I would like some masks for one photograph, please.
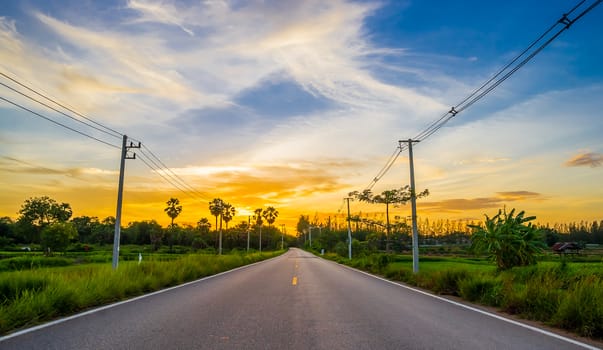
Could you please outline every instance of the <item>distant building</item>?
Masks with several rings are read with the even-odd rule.
[[[556,253],[561,255],[562,254],[579,254],[582,247],[575,242],[558,242],[553,245],[551,249]]]

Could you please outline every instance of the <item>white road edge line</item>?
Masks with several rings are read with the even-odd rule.
[[[532,326],[513,320],[473,307],[451,300],[414,288],[380,277],[358,269],[326,259],[322,258],[323,260],[331,262],[349,269],[377,279],[427,296],[452,304],[493,318],[509,323],[528,329],[532,331],[546,335],[590,350],[602,350],[600,348],[551,332]]]
[[[16,337],[45,328],[49,327],[75,319],[92,314],[121,305],[132,302],[149,297],[183,287],[204,281],[213,278],[253,266],[259,264],[278,258],[282,257],[288,253],[286,252],[275,257],[260,261],[247,265],[242,266],[213,275],[208,276],[176,286],[171,287],[150,293],[141,295],[133,298],[96,308],[80,313],[29,328],[18,331],[2,337],[0,337],[0,343],[6,340]]]

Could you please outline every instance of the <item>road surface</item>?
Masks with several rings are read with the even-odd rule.
[[[291,249],[288,253],[276,258],[160,293],[137,299],[34,330],[0,338],[0,349],[273,349],[548,349],[585,349],[586,345],[517,325],[405,287],[347,268],[297,249]]]

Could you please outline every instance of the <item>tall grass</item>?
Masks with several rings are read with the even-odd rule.
[[[200,278],[275,256],[283,252],[272,252],[270,253],[238,254],[218,256],[214,255],[189,255],[173,261],[146,260],[141,263],[131,262],[121,263],[118,270],[114,271],[109,264],[90,264],[78,266],[47,268],[0,273],[0,334],[4,334],[15,329],[34,325],[47,320],[92,307],[110,303]]]
[[[392,256],[388,258],[367,256],[350,261],[346,259],[334,259],[342,263],[374,273],[379,273],[390,279],[397,280],[442,294],[459,296],[465,300],[499,308],[503,311],[572,331],[584,336],[603,338],[603,265],[599,262],[541,262],[537,265],[513,268],[502,272],[496,270],[495,266],[483,260],[446,257],[425,257],[421,259],[420,271],[417,275],[412,272],[412,259],[408,256]],[[390,261],[385,267],[377,262]],[[334,258],[327,254],[326,258]]]

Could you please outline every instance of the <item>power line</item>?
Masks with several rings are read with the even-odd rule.
[[[167,181],[175,187],[184,192],[190,192],[194,194],[197,198],[201,198],[203,200],[209,200],[206,194],[200,192],[190,185],[175,173],[172,169],[168,167],[143,144],[142,147],[144,148],[140,150],[142,156],[146,158],[149,162],[153,164],[152,166],[142,159],[142,161],[165,180]],[[151,157],[145,153],[143,149],[147,149],[146,150],[153,156]]]
[[[92,119],[59,102],[15,79],[0,71],[0,75],[52,103],[82,118],[87,121],[81,120],[70,115],[11,86],[1,82],[0,84],[10,90],[64,116],[110,136],[118,138],[122,138],[123,134]],[[142,149],[140,151],[141,155],[146,157],[148,162],[143,159],[141,161],[165,180],[179,190],[186,193],[187,191],[192,192],[204,200],[208,200],[208,196],[196,190],[180,177],[170,168],[164,163],[145,145],[144,147],[152,156],[145,155]],[[79,134],[93,139],[97,141],[111,146],[115,148],[120,148],[84,132],[68,126],[53,119],[36,112],[15,102],[3,98],[1,99],[46,120]],[[149,161],[155,165],[150,165]],[[164,176],[165,173],[168,177]]]
[[[518,70],[526,64],[573,24],[587,13],[600,4],[603,0],[597,0],[579,14],[572,21],[567,17],[584,4],[587,0],[582,0],[577,4],[568,12],[563,14],[561,18],[557,21],[535,40],[525,49],[484,83],[459,103],[454,106],[413,138],[414,140],[423,141],[435,133],[459,113],[467,109],[484,97],[506,80]],[[399,155],[407,146],[398,146],[394,152],[398,154],[394,157],[390,157],[383,168],[378,173],[367,187],[367,189],[371,189],[390,169]],[[564,26],[534,50],[526,57],[514,66],[513,66],[518,60],[529,52],[540,42],[550,34],[552,30],[560,24]]]
[[[152,160],[147,156],[137,158],[150,169],[154,172],[158,174],[162,179],[183,193],[194,199],[198,199],[207,200],[207,198],[203,198],[197,195],[197,196],[193,195],[194,192],[186,189],[170,178],[164,175],[161,169],[151,164]]]
[[[0,81],[0,85],[4,86],[9,89],[35,102],[56,112],[62,115],[75,121],[83,124],[96,130],[119,139],[124,135],[118,136],[108,132],[107,131],[93,125],[87,123],[67,114],[66,113],[55,108],[22,92],[15,89],[1,82]]]
[[[118,146],[102,140],[91,135],[85,133],[79,130],[75,129],[57,121],[56,121],[51,118],[41,114],[17,103],[5,98],[0,95],[0,99],[19,108],[37,116],[57,125],[79,134],[83,136],[87,137],[96,141],[114,148],[120,149],[120,147]]]
[[[9,76],[1,71],[0,75],[24,88],[30,91],[52,103],[61,107],[98,126],[108,131],[99,130],[111,135],[119,138],[123,137],[123,133],[121,133],[94,120],[55,100],[42,93],[37,91],[14,78]],[[35,101],[48,107],[48,106],[2,83],[1,84],[6,87]],[[70,116],[68,117],[76,120],[96,129],[96,128],[88,124]]]

